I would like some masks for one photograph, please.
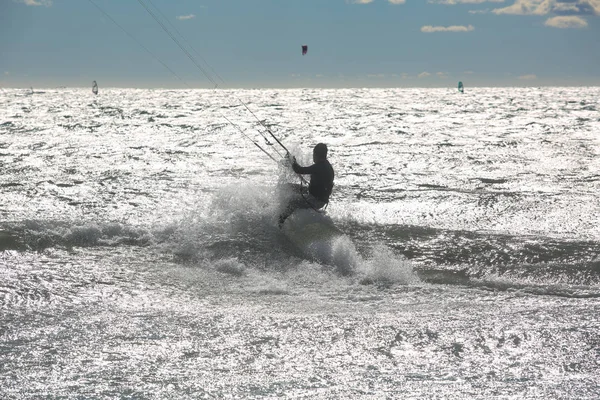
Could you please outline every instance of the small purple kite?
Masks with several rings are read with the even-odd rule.
[[[303,56],[307,54],[308,46],[306,45],[302,45],[302,54]]]

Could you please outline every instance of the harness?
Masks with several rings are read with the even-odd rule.
[[[323,213],[327,208],[329,203],[329,199],[326,201],[324,207],[321,207],[321,209],[316,209],[310,201],[304,196],[303,191],[303,187],[304,179],[301,179],[300,188],[300,194],[301,196],[310,207],[311,208],[316,212],[319,213]]]

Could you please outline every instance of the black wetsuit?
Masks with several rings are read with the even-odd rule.
[[[317,199],[326,203],[328,202],[333,188],[334,171],[329,161],[325,159],[307,167],[302,167],[296,163],[293,163],[292,167],[294,171],[299,174],[310,174],[309,193]]]

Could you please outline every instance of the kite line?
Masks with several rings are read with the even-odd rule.
[[[217,82],[211,75],[194,57],[182,44],[177,38],[143,0],[137,0],[146,11],[158,24],[162,29],[200,71],[213,86],[212,90],[216,90],[219,86]],[[97,4],[92,0],[87,0],[93,5],[106,17],[142,48],[188,88],[192,89],[188,83],[171,68],[138,40]],[[287,156],[290,154],[288,150],[265,123],[259,119],[257,115],[250,109],[246,103],[234,94],[235,99],[256,119],[258,123],[285,152]],[[172,25],[164,15],[150,0],[145,0],[156,9],[156,10],[182,39],[223,84],[225,82],[208,63],[191,45],[179,31]],[[279,163],[275,158],[243,130],[222,112],[218,110],[223,118],[271,159],[275,162]],[[272,146],[272,144],[261,129],[256,130],[262,137],[267,145]],[[276,148],[272,148],[279,157],[285,158]]]

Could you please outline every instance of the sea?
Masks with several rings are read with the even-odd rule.
[[[455,89],[277,89],[155,90],[102,88],[96,96],[90,88],[0,89],[0,399],[600,399],[600,87],[468,88],[461,94]],[[336,174],[333,194],[325,212],[345,237],[335,248],[346,256],[334,263],[324,262],[292,244],[277,226],[283,190],[300,181],[285,162],[287,150],[303,166],[311,163],[313,145],[325,142]]]

